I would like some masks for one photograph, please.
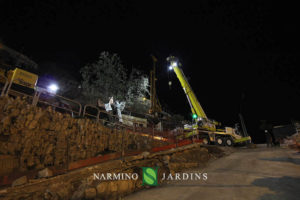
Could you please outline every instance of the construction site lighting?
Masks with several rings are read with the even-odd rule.
[[[59,88],[56,84],[52,84],[48,86],[48,91],[52,93],[56,93]]]
[[[172,67],[176,67],[178,65],[177,62],[172,62],[171,65]]]
[[[169,70],[172,70],[173,68],[178,66],[178,63],[174,61],[173,63],[172,61],[170,67],[169,65]]]

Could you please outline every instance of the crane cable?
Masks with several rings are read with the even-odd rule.
[[[170,82],[170,72],[169,69],[167,75],[168,73],[168,80],[169,90],[173,89],[171,88],[172,82],[171,80]]]

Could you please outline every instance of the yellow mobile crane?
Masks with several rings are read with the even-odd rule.
[[[218,126],[222,125],[220,123],[213,120],[208,119],[208,118],[198,100],[196,96],[186,78],[181,68],[181,64],[176,57],[171,56],[166,59],[170,63],[169,70],[174,70],[174,71],[182,86],[188,100],[192,113],[193,119],[195,123],[192,125],[185,125],[185,129],[187,133],[185,136],[187,138],[195,135],[199,135],[203,140],[204,144],[215,143],[219,145],[224,145],[231,146],[235,143],[251,142],[251,137],[245,134],[244,136],[240,136],[238,128],[225,127],[225,129],[217,129],[217,125]]]

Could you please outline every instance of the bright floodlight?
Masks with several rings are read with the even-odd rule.
[[[172,70],[173,68],[178,66],[178,63],[175,61],[171,62],[171,65],[169,66],[169,70]]]
[[[172,62],[171,65],[172,67],[176,67],[177,66],[177,62]]]
[[[58,87],[56,84],[52,84],[48,86],[48,88],[49,92],[56,93],[59,88]]]

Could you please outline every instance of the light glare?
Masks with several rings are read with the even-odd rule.
[[[58,87],[56,84],[52,84],[48,86],[48,88],[49,92],[56,93],[59,88]]]

